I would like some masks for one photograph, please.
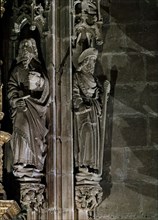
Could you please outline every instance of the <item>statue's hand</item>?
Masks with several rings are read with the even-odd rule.
[[[91,111],[91,110],[90,106],[86,107],[87,106],[83,103],[82,102],[77,110],[76,108],[76,112],[75,110],[76,114],[83,114],[87,112]]]
[[[12,107],[15,108],[20,109],[18,110],[26,111],[27,109],[25,99],[29,98],[30,96],[31,95],[26,95],[28,96],[24,96],[19,98],[14,98],[12,101]]]
[[[41,91],[43,89],[44,81],[44,80],[41,76],[41,74],[35,71],[30,71],[29,74],[28,78],[29,84],[29,89],[32,90],[37,91]]]
[[[85,104],[81,103],[78,110],[80,112],[82,112],[86,110],[86,108]]]
[[[104,90],[107,94],[110,93],[110,83],[107,79],[104,83]]]

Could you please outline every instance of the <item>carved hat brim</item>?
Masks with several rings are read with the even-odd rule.
[[[87,57],[91,57],[92,56],[96,58],[97,59],[98,54],[98,50],[97,50],[94,48],[89,48],[85,50],[81,53],[81,54],[78,59],[78,62],[79,64],[83,62]]]

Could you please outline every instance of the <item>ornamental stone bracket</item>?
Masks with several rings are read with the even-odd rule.
[[[20,200],[21,204],[24,209],[27,208],[29,210],[37,212],[40,212],[41,209],[44,208],[44,198],[43,194],[45,189],[45,185],[37,183],[20,183],[20,193],[21,197]]]
[[[76,192],[75,198],[76,202],[76,206],[78,210],[80,210],[88,212],[88,214],[89,216],[101,202],[102,200],[102,194],[103,196],[102,188],[98,185],[90,185],[86,184],[84,185],[76,186],[75,192]]]

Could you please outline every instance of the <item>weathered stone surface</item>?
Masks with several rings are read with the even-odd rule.
[[[143,102],[142,98],[144,89],[144,85],[142,83],[140,84],[133,85],[132,83],[128,85],[121,85],[116,86],[115,90],[114,105],[114,113],[115,115],[120,114],[128,114],[128,115],[132,114],[136,115],[134,114],[140,115],[145,113],[145,111],[143,107]],[[146,97],[147,99],[147,96]]]
[[[98,208],[97,214],[98,218],[102,216],[107,218],[108,220],[111,216],[111,218],[116,219],[120,217],[120,219],[125,219],[128,215],[128,218],[133,217],[137,215],[140,215],[140,201],[141,197],[139,193],[132,190],[128,188],[122,183],[113,183],[113,188],[112,186],[111,194]]]
[[[108,132],[113,142],[109,142],[110,150],[107,157],[112,159],[107,163],[111,165],[111,184],[112,188],[106,193],[108,178],[106,180],[106,164],[103,174],[103,192],[105,193],[104,200],[98,209],[97,214],[97,220],[119,220],[136,220],[156,220],[158,216],[157,208],[157,181],[158,177],[157,172],[158,165],[157,160],[157,149],[158,137],[157,133],[158,121],[157,122],[158,110],[157,96],[158,90],[158,76],[157,59],[158,43],[157,38],[158,34],[157,29],[157,14],[158,8],[157,1],[133,0],[125,1],[127,0],[113,0],[110,6],[110,22],[105,29],[105,42],[102,53],[101,60],[103,72],[110,80],[113,74],[117,74],[116,85],[113,94],[114,98],[111,96],[109,107],[110,127],[113,130]]]
[[[140,0],[139,3],[140,1],[139,5],[140,3],[140,13],[142,21],[146,22],[151,21],[157,21],[158,17],[158,15],[157,17],[158,13],[157,0],[147,1]]]
[[[157,149],[158,141],[158,132],[157,134],[158,128],[158,118],[156,117],[150,117],[149,120],[149,130],[150,128],[149,133],[149,143],[150,145],[155,147],[155,149]]]
[[[117,84],[120,83],[134,83],[141,82],[145,81],[145,77],[144,60],[142,56],[139,55],[141,54],[123,53],[112,53],[108,54],[103,54],[102,58],[103,64],[103,68],[106,75],[107,69],[108,66],[108,73],[110,76],[110,73],[115,67],[115,71],[117,72]],[[105,50],[106,52],[106,47]]]
[[[142,117],[131,117],[125,116],[127,117],[121,116],[123,117],[117,117],[113,119],[113,133],[112,146],[114,147],[133,146],[146,146],[147,144],[147,128],[146,119]]]
[[[133,23],[129,25],[126,26],[126,33],[127,37],[132,41],[127,42],[127,47],[130,48],[131,46],[131,42],[133,41],[137,46],[137,48],[135,48],[139,51],[140,50],[147,50],[149,54],[150,52],[150,50],[155,51],[157,50],[158,46],[157,37],[158,31],[158,23],[156,22],[150,23]]]
[[[112,18],[114,18],[117,22],[118,23],[125,23],[138,22],[139,19],[140,21],[140,11],[139,0],[128,0],[130,1],[123,0],[119,1],[117,0],[113,0],[111,6],[110,10]]]
[[[155,56],[147,56],[145,57],[146,63],[146,80],[149,82],[156,82],[157,84],[158,80],[158,61],[157,63],[158,58],[156,54]]]
[[[119,149],[115,149],[111,150],[111,170],[112,182],[124,182],[124,181],[126,178],[126,168],[125,153],[124,148],[117,148]]]
[[[126,42],[125,27],[124,25],[120,25],[120,26],[116,23],[114,23],[110,25],[106,25],[104,29],[105,29],[104,38],[104,40],[103,51],[107,53],[108,52],[114,52],[112,53],[122,52],[126,51]]]
[[[125,163],[127,174],[127,178],[126,180],[127,184],[136,185],[138,186],[140,184],[141,187],[144,186],[143,189],[144,191],[141,192],[142,194],[149,195],[154,198],[156,199],[157,195],[155,193],[157,182],[157,163],[156,161],[157,153],[156,149],[152,148],[140,147],[138,148],[126,148],[125,157],[126,158]],[[155,188],[150,187],[153,185]],[[148,187],[149,191],[147,189]],[[151,188],[151,192],[150,190]]]

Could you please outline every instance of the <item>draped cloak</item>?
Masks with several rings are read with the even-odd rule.
[[[39,72],[39,69],[37,70],[31,66],[28,70],[23,68],[21,63],[15,67],[10,76],[8,83],[8,98],[12,109],[13,131],[11,139],[11,146],[13,153],[14,160],[14,164],[20,164],[29,165],[33,166],[39,170],[42,170],[43,168],[46,155],[46,141],[45,139],[48,131],[46,127],[46,113],[47,107],[49,103],[49,87],[48,80],[45,75],[41,71],[41,74],[44,79],[44,86],[42,90],[37,92],[29,91],[28,82],[28,77],[29,71],[33,70]],[[25,100],[26,106],[25,110],[16,108],[13,104],[13,99],[26,96],[27,95],[31,95]]]
[[[75,156],[75,160],[76,166],[84,166],[99,170],[100,166],[100,161],[99,163],[101,151],[101,134],[100,130],[101,118],[101,101],[99,97],[100,95],[100,90],[94,77],[92,74],[85,74],[81,72],[75,72],[73,79],[73,103],[75,111],[74,116],[74,134]],[[84,108],[83,112],[78,109],[81,104]]]

